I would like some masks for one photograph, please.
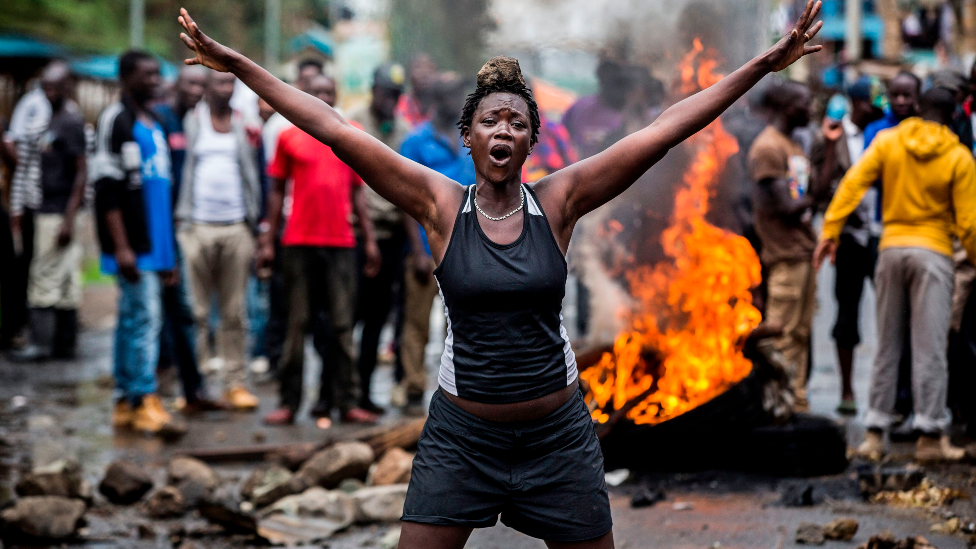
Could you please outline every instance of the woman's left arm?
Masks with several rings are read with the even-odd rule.
[[[823,26],[822,21],[813,25],[821,7],[821,1],[808,0],[807,7],[792,31],[768,51],[752,60],[716,84],[685,99],[669,108],[650,126],[623,139],[606,150],[556,173],[538,183],[536,189],[541,198],[559,217],[550,221],[567,242],[573,227],[580,217],[606,203],[627,189],[671,149],[707,126],[764,77],[771,72],[781,71],[802,57],[821,50],[822,46],[805,46]]]

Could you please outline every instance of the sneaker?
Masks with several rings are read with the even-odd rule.
[[[261,356],[253,359],[250,363],[249,367],[251,372],[256,375],[263,375],[269,372],[270,368],[270,363],[268,358]]]
[[[150,394],[143,397],[141,405],[136,408],[133,413],[132,427],[136,430],[145,433],[159,436],[166,439],[178,438],[186,433],[186,426],[173,418],[164,408],[160,399],[155,395]]]
[[[294,411],[288,408],[279,408],[265,416],[263,422],[268,425],[280,426],[281,425],[290,425],[294,423],[295,415]]]
[[[879,461],[885,456],[884,441],[884,433],[872,430],[868,430],[865,435],[865,439],[859,447],[855,451],[856,456],[872,461]]]
[[[889,433],[889,439],[893,442],[916,442],[920,434],[919,430],[915,429],[914,424],[914,415],[909,415],[900,422],[892,426],[892,428]]]
[[[202,364],[201,373],[212,375],[218,374],[224,370],[225,362],[222,357],[212,357]]]
[[[112,422],[113,428],[121,430],[131,428],[134,419],[133,410],[129,402],[123,399],[116,402],[113,409]]]
[[[346,423],[367,424],[376,424],[379,419],[377,415],[361,408],[353,408],[343,413],[341,417],[342,422]]]
[[[253,411],[259,406],[259,398],[242,386],[238,385],[227,390],[224,395],[224,399],[232,409],[240,411]]]
[[[33,344],[29,344],[21,348],[13,351],[8,356],[11,361],[17,363],[42,362],[52,358],[52,353],[50,349],[46,349]]]
[[[854,400],[842,400],[836,409],[839,414],[847,416],[856,416],[858,411],[856,403]]]
[[[187,416],[199,414],[207,412],[228,410],[226,403],[205,398],[199,398],[192,401],[184,402],[184,405],[179,410],[183,415]]]
[[[963,460],[966,455],[966,451],[962,448],[952,445],[948,435],[935,436],[922,434],[919,438],[916,445],[915,460],[922,463],[941,462],[957,462]]]

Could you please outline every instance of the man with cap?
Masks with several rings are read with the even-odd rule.
[[[844,227],[839,242],[836,267],[835,294],[838,305],[837,316],[832,334],[836,344],[842,383],[841,401],[837,411],[843,414],[856,414],[856,405],[851,381],[854,350],[860,341],[858,329],[859,308],[865,278],[872,281],[877,255],[880,226],[876,221],[877,191],[872,188],[866,194]],[[888,105],[884,87],[878,78],[862,77],[853,83],[847,91],[849,106],[839,120],[829,109],[811,155],[814,169],[831,189],[835,189],[848,170],[859,160],[865,149],[864,130],[871,123],[882,118]]]
[[[397,288],[402,287],[407,232],[405,224],[408,220],[399,209],[368,187],[364,187],[369,213],[382,257],[379,273],[370,278],[364,269],[359,269],[358,298],[355,320],[363,325],[358,364],[362,394],[360,407],[375,412],[382,412],[370,399],[371,377],[376,365],[380,333],[390,314]],[[365,131],[397,152],[410,129],[395,111],[404,89],[406,71],[400,64],[384,63],[375,70],[370,104],[349,114],[348,119],[361,125]],[[362,235],[358,235],[360,263],[365,263]]]
[[[948,90],[954,95],[956,102],[956,107],[950,128],[959,138],[961,144],[973,151],[974,142],[973,127],[971,117],[964,111],[964,106],[970,86],[963,75],[951,69],[944,69],[934,72],[931,76],[931,88],[942,88]]]

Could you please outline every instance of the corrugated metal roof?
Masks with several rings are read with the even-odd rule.
[[[102,55],[76,59],[71,62],[72,71],[79,76],[102,80],[116,80],[118,77],[118,65],[119,55]],[[161,65],[161,72],[164,79],[171,80],[177,78],[178,70],[176,66],[164,60],[157,57]]]
[[[23,36],[15,35],[0,35],[0,57],[52,58],[67,56],[68,52],[64,47],[52,43],[46,42]]]
[[[291,52],[297,52],[307,47],[311,47],[326,56],[331,58],[334,57],[335,44],[331,35],[327,30],[318,28],[313,28],[291,39],[288,45]]]

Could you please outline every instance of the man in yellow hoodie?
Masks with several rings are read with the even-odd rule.
[[[816,269],[828,255],[833,259],[845,220],[855,209],[866,191],[880,178],[882,189],[883,229],[876,275],[879,346],[872,372],[869,408],[865,421],[869,432],[857,452],[866,457],[880,457],[884,452],[884,432],[894,421],[898,366],[906,333],[910,327],[912,355],[912,383],[915,415],[914,428],[922,433],[915,448],[917,461],[961,460],[965,451],[951,445],[945,433],[952,419],[947,408],[947,346],[955,270],[951,259],[953,235],[957,236],[971,259],[976,257],[976,161],[949,128],[955,108],[954,94],[942,88],[932,88],[921,97],[921,118],[909,118],[894,128],[881,132],[862,158],[843,179],[825,215],[823,235],[815,253]]]

